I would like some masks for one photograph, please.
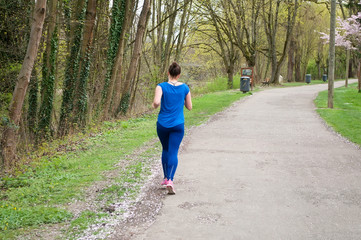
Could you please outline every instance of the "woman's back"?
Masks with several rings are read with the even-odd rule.
[[[189,92],[189,88],[185,83],[175,86],[167,82],[164,82],[157,85],[162,88],[161,106],[158,118],[158,122],[164,127],[170,128],[180,124],[184,123],[184,116],[183,111],[185,98]]]

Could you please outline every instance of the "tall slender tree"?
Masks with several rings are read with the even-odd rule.
[[[114,78],[111,77],[116,75],[115,74],[118,69],[114,68],[117,54],[119,46],[119,39],[121,38],[121,34],[123,29],[124,20],[126,13],[126,0],[113,0],[112,15],[112,20],[109,33],[109,46],[107,52],[107,70],[106,75],[104,81],[104,85],[102,95],[102,99],[101,106],[98,106],[103,108],[103,118],[106,118],[108,114],[110,101],[112,97],[112,89],[114,82]],[[104,104],[107,107],[104,110]]]
[[[90,64],[93,51],[93,37],[96,15],[97,4],[97,0],[88,0],[87,5],[85,17],[84,30],[82,42],[81,44],[80,55],[79,71],[75,87],[75,91],[73,105],[74,105],[73,114],[73,123],[77,123],[82,127],[84,127],[86,123],[86,115],[88,102],[87,85],[90,69]]]
[[[122,80],[124,54],[126,39],[126,34],[129,30],[130,25],[132,19],[131,15],[133,11],[135,2],[134,0],[126,0],[124,6],[124,13],[121,31],[118,41],[118,47],[112,72],[107,96],[105,102],[103,112],[103,119],[108,119],[109,112],[112,112],[114,116],[116,113],[116,108],[120,98],[121,92],[121,88]],[[112,108],[110,109],[112,101],[113,103]]]
[[[330,26],[330,38],[329,57],[329,61],[328,80],[329,78],[328,85],[328,108],[333,108],[334,87],[334,80],[335,74],[334,76],[335,68],[335,39],[336,19],[336,0],[331,0],[331,5]]]
[[[12,100],[10,106],[9,119],[9,123],[3,133],[2,142],[2,163],[3,169],[8,170],[14,165],[16,156],[17,134],[19,123],[21,116],[22,109],[25,97],[29,83],[31,74],[33,68],[39,45],[46,13],[46,0],[37,0],[35,5],[32,26],[27,50],[17,82],[13,95]]]
[[[58,132],[61,136],[67,134],[71,126],[70,126],[72,118],[71,114],[73,110],[73,104],[75,88],[79,69],[79,54],[81,47],[81,42],[83,30],[84,25],[83,24],[86,12],[86,0],[78,0],[74,14],[74,22],[70,30],[70,53],[67,59],[64,82],[63,91],[61,110],[60,117],[60,122]]]
[[[118,111],[124,114],[128,111],[130,101],[131,91],[130,93],[131,82],[134,80],[138,66],[139,61],[145,33],[148,19],[149,19],[150,7],[150,0],[144,0],[144,1],[137,28],[133,51],[129,67],[124,81],[124,85],[122,86],[121,95],[121,99],[119,104]]]
[[[299,0],[293,0],[295,1],[289,0],[285,1],[287,12],[287,21],[286,25],[285,38],[282,49],[278,55],[277,51],[277,42],[279,37],[280,19],[280,9],[283,1],[279,0],[275,1],[269,0],[268,3],[264,0],[263,8],[263,12],[262,16],[263,18],[265,31],[268,43],[269,51],[269,55],[271,63],[271,68],[272,70],[270,82],[274,83],[278,83],[281,68],[285,60],[286,54],[288,50],[293,30],[295,23],[299,5]],[[268,8],[265,7],[268,5]]]

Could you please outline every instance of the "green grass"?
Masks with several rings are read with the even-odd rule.
[[[199,95],[207,93],[209,93],[221,91],[226,91],[228,88],[228,84],[227,86],[228,80],[228,78],[226,77],[219,77],[217,78],[211,82],[208,82],[203,85],[198,87],[194,89],[192,89],[192,95],[196,96]],[[240,76],[236,75],[233,78],[233,89],[239,89],[240,87]]]
[[[334,98],[334,109],[328,109],[327,106],[328,92],[326,91],[321,92],[315,100],[315,103],[317,107],[317,111],[323,119],[339,133],[343,136],[347,138],[351,141],[361,146],[361,93],[358,93],[357,84],[352,84],[347,88],[343,87],[335,89]]]
[[[67,236],[68,239],[73,239],[73,236],[76,236],[76,234],[79,234],[88,228],[89,226],[90,225],[98,221],[98,219],[107,215],[106,213],[99,213],[86,210],[81,213],[80,216],[71,222]]]
[[[327,82],[323,82],[322,80],[311,80],[311,83],[307,84],[306,82],[286,82],[281,84],[284,86],[290,87],[299,86],[309,85],[322,84],[327,84]]]
[[[74,219],[71,213],[66,210],[67,203],[71,202],[75,199],[84,200],[84,189],[95,181],[104,180],[103,171],[115,169],[114,165],[120,161],[132,161],[126,157],[156,137],[156,124],[157,110],[154,114],[146,115],[142,117],[125,121],[105,122],[98,133],[80,134],[51,143],[46,143],[36,152],[29,154],[27,161],[31,162],[20,167],[16,176],[3,177],[0,182],[0,235],[0,239],[11,239],[20,234],[27,232],[27,229],[39,227],[44,224],[66,222],[70,222],[70,231],[83,229],[96,219],[98,214],[85,211],[79,218]],[[225,91],[206,94],[193,99],[193,109],[190,113],[185,109],[186,127],[202,124],[213,114],[222,110],[233,102],[247,95],[236,91]],[[132,162],[124,171],[118,182],[103,190],[104,197],[108,202],[114,201],[115,197],[120,198],[126,193],[123,186],[125,182],[142,181],[140,172],[147,171],[146,163]],[[133,189],[131,193],[136,193],[138,189]]]
[[[321,80],[310,80],[312,81],[308,84],[305,82],[285,82],[280,85],[284,86],[289,87],[304,86],[307,85],[324,84],[328,84],[328,82],[324,82]],[[341,79],[337,79],[339,80],[334,80],[337,81],[345,81]]]

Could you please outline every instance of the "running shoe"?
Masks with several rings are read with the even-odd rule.
[[[168,194],[172,195],[176,194],[175,193],[173,182],[172,180],[168,180],[167,186]]]
[[[161,184],[162,185],[167,185],[168,181],[166,178],[164,178]]]

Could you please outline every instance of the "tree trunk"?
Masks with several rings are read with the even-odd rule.
[[[346,49],[346,62],[345,77],[345,87],[348,87],[349,71],[350,54],[350,50],[348,49]]]
[[[10,121],[9,125],[5,128],[2,139],[2,147],[3,169],[8,170],[14,165],[15,161],[16,154],[17,134],[18,127],[21,115],[21,113],[31,74],[37,53],[42,33],[43,26],[46,13],[46,0],[37,0],[35,6],[32,26],[26,55],[23,62],[22,67],[19,74],[18,79],[13,95],[12,102],[11,100],[9,115]]]
[[[43,70],[43,77],[41,86],[42,92],[42,100],[39,112],[38,136],[36,137],[43,138],[49,138],[51,131],[51,123],[53,107],[54,94],[55,90],[56,68],[56,62],[58,47],[58,37],[57,26],[53,32],[51,38],[51,46],[49,46],[50,52],[49,58],[48,60],[49,68],[45,67]]]
[[[76,83],[78,79],[80,49],[81,47],[81,40],[83,29],[83,23],[85,16],[85,0],[76,0],[76,10],[74,14],[70,37],[70,53],[67,58],[66,62],[65,74],[63,86],[63,91],[61,108],[60,113],[60,122],[58,130],[58,135],[63,136],[68,133],[72,126],[70,126],[72,118],[74,96]]]
[[[170,60],[171,50],[172,50],[171,46],[172,40],[173,42],[174,28],[175,20],[177,15],[177,11],[176,10],[178,6],[178,0],[172,0],[174,1],[170,1],[166,4],[169,4],[169,2],[172,2],[171,6],[169,8],[169,12],[173,14],[172,15],[169,19],[168,30],[167,35],[167,39],[164,50],[164,57],[162,69],[162,76],[165,77],[167,76],[167,73]]]
[[[88,98],[87,93],[87,83],[89,75],[90,67],[90,59],[92,55],[93,51],[93,37],[95,24],[97,4],[97,0],[88,0],[85,18],[83,37],[81,45],[80,53],[79,70],[75,88],[74,100],[73,105],[74,105],[73,114],[73,123],[77,123],[79,126],[84,127],[86,123],[86,115]]]
[[[37,121],[38,100],[38,79],[37,74],[36,67],[33,67],[31,79],[29,85],[28,110],[27,115],[28,113],[27,120],[28,128],[30,135],[30,139],[35,140]]]
[[[334,81],[335,61],[335,41],[336,13],[336,0],[331,0],[331,7],[330,26],[330,30],[329,51],[329,69],[328,74],[329,72],[328,91],[328,108],[333,108],[334,87]]]
[[[114,65],[112,74],[111,81],[110,91],[107,99],[106,100],[104,108],[103,118],[105,121],[108,117],[110,104],[113,98],[113,105],[111,111],[115,116],[117,104],[120,100],[121,88],[122,78],[123,62],[125,42],[125,35],[128,31],[131,24],[131,13],[133,9],[134,5],[134,1],[127,0],[125,5],[126,11],[125,9],[125,14],[122,31],[120,36],[118,49],[116,57],[116,61]]]
[[[321,65],[322,57],[323,45],[321,41],[319,41],[318,44],[318,49],[316,59],[315,61],[317,66],[317,79],[321,79],[322,78],[321,73]]]
[[[140,67],[138,67],[138,70],[136,78],[137,78],[135,82],[134,81],[134,86],[132,87],[133,89],[130,97],[129,112],[132,112],[134,106],[136,94],[137,94],[137,91],[140,78]],[[141,65],[141,57],[139,60],[139,64]]]
[[[121,100],[118,108],[118,112],[126,113],[129,107],[131,81],[134,79],[138,65],[139,60],[143,43],[144,36],[148,18],[149,20],[150,6],[150,0],[144,0],[143,7],[140,15],[139,20],[137,27],[137,31],[134,46],[133,52],[128,70],[121,93]]]
[[[227,74],[228,78],[227,85],[228,89],[232,89],[233,88],[233,84],[234,68],[234,62],[231,62],[229,66],[228,65]]]
[[[98,0],[97,3],[98,7],[97,12],[98,17],[97,18],[94,33],[94,39],[96,40],[96,44],[94,44],[94,51],[92,60],[91,64],[93,71],[90,72],[89,83],[89,96],[87,116],[87,121],[91,121],[95,118],[100,117],[96,111],[98,105],[99,107],[102,97],[102,93],[104,81],[104,77],[106,74],[107,56],[107,52],[109,27],[110,21],[108,17],[99,17],[102,16],[110,16],[109,5],[109,0]]]
[[[271,50],[271,66],[272,72],[270,82],[273,83],[278,83],[279,81],[280,70],[285,60],[286,54],[289,48],[290,39],[292,35],[298,9],[298,4],[299,6],[298,0],[294,0],[293,5],[291,0],[287,1],[288,7],[288,20],[287,24],[285,40],[283,44],[283,48],[279,58],[278,57],[276,46],[277,38],[279,14],[280,5],[282,1],[281,0],[277,0],[275,12],[273,13],[272,1],[269,1],[269,8],[268,13],[264,13],[264,16],[268,14],[268,18],[264,17],[265,25],[265,29],[267,37]],[[291,7],[293,7],[293,12],[292,14]]]
[[[358,86],[358,92],[361,93],[361,59],[358,60],[357,70]]]
[[[299,45],[298,43],[296,48],[295,55],[295,81],[298,82],[302,82],[303,80],[301,76],[301,50]]]
[[[157,40],[156,63],[156,67],[157,65],[160,69],[162,62],[162,57],[164,37],[163,30],[163,26],[165,26],[164,22],[162,27],[162,25],[160,25],[157,29]],[[157,0],[157,25],[161,23],[162,19],[162,0]],[[160,78],[161,74],[159,71],[159,76]]]
[[[287,81],[290,82],[294,82],[294,77],[293,77],[295,61],[294,56],[295,48],[296,44],[293,38],[290,43],[290,46],[288,54],[288,62],[287,77]]]
[[[47,29],[46,34],[47,32],[46,43],[46,47],[45,51],[43,55],[43,69],[42,84],[44,81],[44,79],[47,79],[49,75],[48,72],[51,67],[51,62],[50,58],[51,50],[51,42],[56,25],[57,5],[57,0],[50,0],[48,6],[48,12],[49,12],[46,18],[44,25],[47,24]],[[44,96],[44,92],[46,91],[46,87],[43,86],[43,83],[41,86],[41,102],[43,102]]]
[[[192,1],[186,1],[188,2],[184,3],[183,12],[179,29],[178,41],[177,41],[175,57],[175,61],[179,61],[180,57],[183,47],[184,41],[186,34],[190,14],[189,13],[192,6]]]

